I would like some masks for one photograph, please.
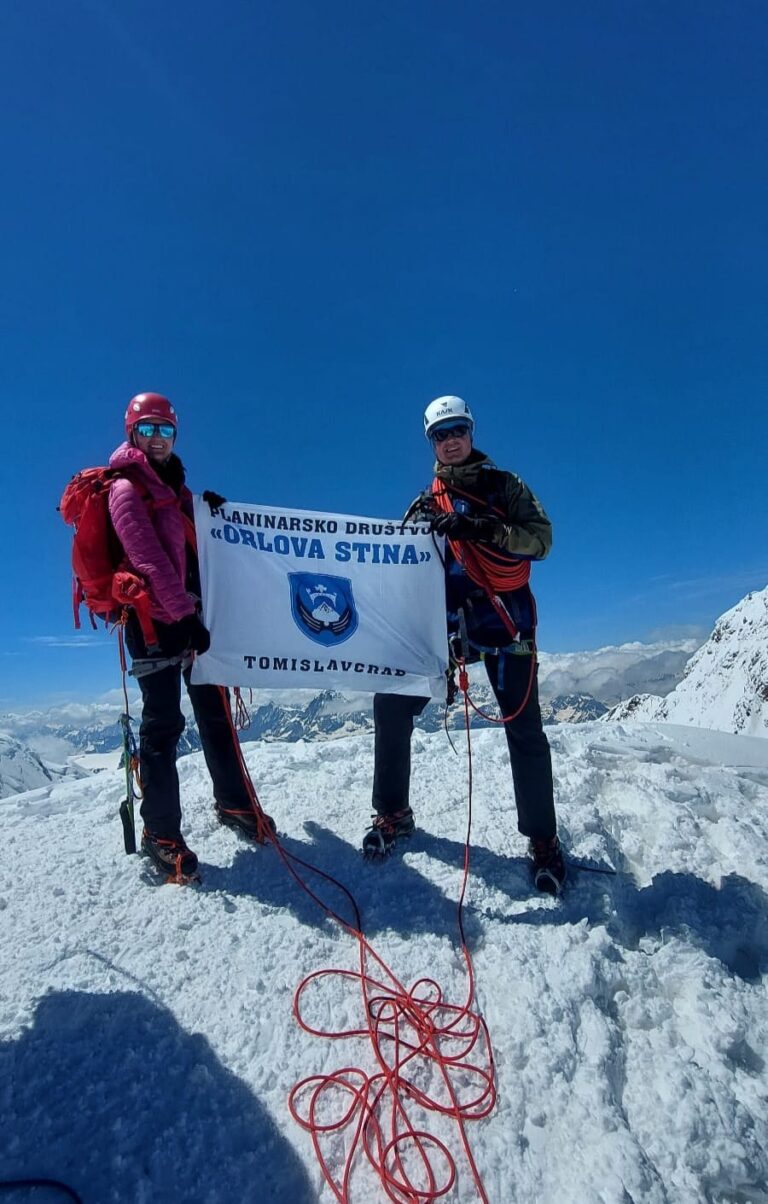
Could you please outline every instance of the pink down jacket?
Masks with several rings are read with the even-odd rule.
[[[110,487],[109,510],[113,525],[131,566],[145,581],[149,589],[152,617],[167,624],[194,613],[195,603],[185,588],[186,552],[185,529],[178,496],[172,488],[159,479],[143,452],[125,442],[110,456],[109,467],[130,470],[133,480],[118,478]],[[151,507],[144,499],[147,492],[155,503]]]

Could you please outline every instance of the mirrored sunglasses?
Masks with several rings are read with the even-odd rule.
[[[458,423],[448,427],[445,426],[436,428],[431,435],[431,440],[435,443],[441,443],[452,437],[465,437],[469,432],[469,425],[466,423]]]
[[[143,438],[150,438],[157,435],[164,439],[172,439],[176,433],[176,429],[172,424],[168,423],[139,422],[135,424],[134,430]]]

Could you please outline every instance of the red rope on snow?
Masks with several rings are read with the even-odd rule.
[[[378,1176],[388,1198],[400,1204],[427,1204],[445,1195],[457,1180],[456,1162],[446,1143],[417,1125],[409,1113],[415,1108],[452,1118],[459,1128],[461,1143],[480,1201],[489,1203],[466,1133],[466,1123],[488,1116],[496,1104],[495,1068],[489,1030],[481,1014],[475,1010],[475,974],[463,927],[463,905],[469,875],[469,845],[472,815],[472,770],[468,694],[465,690],[465,715],[469,760],[469,800],[462,883],[457,906],[457,919],[468,980],[466,1001],[460,1005],[449,1003],[436,980],[423,976],[407,990],[364,935],[359,907],[351,891],[332,875],[284,849],[271,829],[264,835],[276,849],[288,872],[318,907],[358,941],[359,970],[332,968],[314,971],[302,980],[294,995],[293,1010],[298,1024],[308,1034],[333,1040],[369,1038],[378,1067],[371,1075],[353,1065],[302,1079],[289,1093],[288,1104],[293,1119],[310,1134],[322,1174],[340,1204],[350,1204],[351,1178],[360,1149]],[[366,1020],[364,1027],[334,1030],[312,1026],[302,1015],[303,996],[311,985],[327,978],[341,978],[359,985]],[[338,888],[351,905],[354,922],[344,919],[308,885],[297,866]],[[264,815],[232,725],[242,771],[256,815]],[[344,1136],[347,1148],[340,1171],[334,1172],[330,1162],[336,1162],[334,1139]],[[430,1083],[435,1071],[440,1075],[439,1093]],[[321,1144],[329,1136],[333,1147],[327,1156]],[[367,972],[371,962],[383,979]]]
[[[332,876],[300,862],[340,888],[353,904],[356,927],[343,920],[310,890],[289,864],[288,868],[319,905],[359,941],[359,971],[326,968],[304,977],[294,996],[294,1014],[303,1031],[326,1039],[369,1038],[379,1069],[372,1074],[348,1065],[328,1074],[307,1076],[292,1089],[288,1106],[296,1122],[309,1132],[322,1173],[340,1204],[348,1204],[355,1160],[360,1148],[378,1176],[387,1196],[396,1202],[425,1203],[446,1195],[457,1179],[456,1159],[443,1141],[418,1126],[410,1115],[409,1105],[452,1118],[458,1126],[462,1144],[480,1201],[489,1201],[468,1140],[466,1123],[489,1116],[496,1103],[495,1071],[491,1041],[485,1020],[475,1009],[475,974],[463,927],[463,903],[468,882],[472,794],[472,772],[468,696],[464,696],[469,758],[469,807],[462,882],[457,908],[457,918],[468,978],[467,999],[461,1006],[447,1002],[437,981],[424,976],[407,989],[367,940],[361,929],[359,910],[350,892]],[[364,1028],[335,1030],[312,1026],[302,1015],[303,996],[311,984],[332,976],[358,983],[367,1020]],[[346,1136],[346,1154],[340,1174],[335,1178],[321,1144],[327,1135]],[[441,1081],[440,1092],[422,1085],[437,1070]],[[384,981],[367,971],[371,961]],[[282,858],[294,860],[285,850],[278,849]]]

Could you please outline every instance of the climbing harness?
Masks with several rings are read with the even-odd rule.
[[[527,686],[522,701],[512,714],[505,716],[494,716],[476,705],[469,694],[469,679],[467,670],[472,648],[468,637],[466,619],[464,611],[461,607],[458,612],[458,633],[453,643],[452,654],[458,669],[458,690],[463,695],[466,705],[488,722],[505,725],[512,722],[519,717],[528,704],[536,677],[537,657],[535,639],[524,641],[518,640],[515,645],[502,649],[483,649],[481,656],[492,654],[499,656],[508,655],[530,655],[531,665]]]
[[[137,680],[168,668],[180,665],[185,669],[192,661],[192,654],[184,654],[165,658],[155,657],[137,658],[133,660],[131,668],[127,671],[128,675],[133,677]]]
[[[513,640],[518,638],[518,629],[500,596],[500,592],[520,589],[529,583],[531,567],[529,561],[512,559],[506,554],[488,545],[475,544],[448,538],[447,542],[455,559],[462,567],[471,581],[483,590],[497,615]],[[435,477],[432,487],[432,496],[438,509],[444,513],[454,513],[454,506],[448,491],[439,479]],[[487,508],[494,509],[501,520],[504,516],[502,511],[463,491],[453,490],[469,500],[478,501]]]

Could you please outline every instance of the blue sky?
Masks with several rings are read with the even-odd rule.
[[[102,463],[120,439],[124,403],[141,388],[167,392],[182,415],[179,447],[192,485],[250,501],[395,516],[431,476],[420,413],[432,396],[457,391],[475,408],[478,446],[529,481],[555,522],[554,553],[535,573],[542,646],[552,651],[585,648],[710,624],[720,612],[768,580],[765,486],[768,157],[768,30],[763,2],[557,3],[259,0],[157,5],[156,0],[4,0],[0,14],[0,127],[3,287],[0,293],[0,395],[7,423],[0,553],[4,568],[0,707],[49,696],[87,696],[116,684],[116,651],[105,635],[70,648],[69,534],[54,512],[62,487],[79,466]]]

